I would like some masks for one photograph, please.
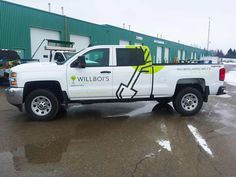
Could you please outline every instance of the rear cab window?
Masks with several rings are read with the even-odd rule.
[[[117,48],[116,51],[117,66],[134,66],[145,65],[144,57],[144,53],[142,49],[136,48]]]

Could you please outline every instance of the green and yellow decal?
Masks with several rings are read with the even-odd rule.
[[[133,65],[134,72],[131,77],[128,83],[121,83],[118,88],[116,92],[116,97],[119,99],[123,99],[125,95],[123,94],[125,93],[129,93],[129,96],[131,99],[135,97],[135,96],[138,92],[138,90],[135,90],[134,87],[137,81],[141,74],[141,73],[148,74],[152,74],[156,73],[160,71],[165,67],[163,66],[153,66],[152,63],[151,54],[149,48],[146,46],[126,46],[126,48],[135,49],[140,49],[143,51],[145,64],[144,65],[134,66]],[[151,96],[153,91],[151,91],[150,96]]]
[[[146,46],[136,46],[128,45],[130,46],[126,46],[126,48],[136,48],[141,49],[144,53],[144,57],[145,65],[135,66],[132,67],[139,72],[143,72],[141,71],[145,69],[144,75],[145,74],[152,74],[156,73],[160,71],[165,67],[161,65],[157,66],[153,66],[152,63],[152,59],[150,49]]]

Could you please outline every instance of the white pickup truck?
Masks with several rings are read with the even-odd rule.
[[[80,103],[84,104],[88,103],[111,102],[127,102],[155,100],[162,103],[167,103],[172,101],[174,107],[177,112],[183,115],[192,115],[197,113],[202,108],[203,102],[207,102],[209,95],[217,95],[224,94],[225,87],[223,85],[225,74],[225,70],[222,65],[200,64],[171,64],[163,65],[153,64],[149,48],[145,46],[135,46],[104,45],[86,48],[63,63],[31,63],[19,65],[11,69],[10,78],[10,88],[6,89],[6,95],[9,103],[16,106],[23,111],[23,107],[33,120],[50,120],[54,118],[60,110],[62,106],[66,106],[70,103]]]

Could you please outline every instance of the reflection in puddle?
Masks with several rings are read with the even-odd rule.
[[[69,139],[59,139],[57,140],[51,141],[47,143],[41,144],[29,144],[25,145],[25,156],[27,159],[29,163],[33,163],[37,164],[42,163],[51,163],[60,161],[62,157],[62,153],[65,152],[66,152],[68,144],[69,144]]]
[[[67,151],[67,148],[70,142],[70,140],[65,138],[61,138],[55,140],[44,143],[38,144],[27,144],[24,146],[17,147],[17,149],[13,149],[10,154],[14,167],[17,171],[21,170],[22,165],[27,163],[26,162],[30,164],[36,164],[53,163],[61,161],[63,153]]]
[[[161,139],[157,139],[156,142],[158,144],[163,148],[169,151],[170,153],[171,151],[171,145],[169,140],[168,139],[168,135],[167,128],[164,122],[162,122],[160,126],[161,131],[163,134],[164,140],[163,138]]]
[[[160,114],[172,114],[174,110],[173,109],[171,105],[167,104],[159,104],[161,103],[157,104],[153,107],[152,112]]]
[[[144,102],[140,102],[144,105],[138,108],[134,109],[131,111],[127,113],[118,114],[114,114],[112,111],[112,116],[110,112],[110,114],[106,114],[105,116],[111,118],[115,117],[116,118],[126,118],[133,117],[148,113],[152,112],[152,110],[154,106],[156,103],[157,102],[152,102],[148,103]]]
[[[155,101],[151,102],[141,102],[129,104],[128,103],[114,104],[106,104],[108,103],[100,104],[101,105],[97,104],[83,106],[79,105],[73,105],[68,109],[70,109],[69,114],[73,116],[78,116],[79,113],[81,115],[78,117],[96,117],[103,118],[101,117],[110,118],[126,118],[133,117],[146,114],[152,112],[160,114],[169,114],[173,113],[173,109],[171,105],[167,104],[162,104],[158,103]],[[75,108],[79,108],[79,112],[77,109]]]
[[[190,131],[193,135],[194,136],[196,141],[205,151],[206,152],[212,157],[214,157],[213,153],[212,152],[208,146],[205,139],[202,137],[197,129],[198,128],[196,128],[193,126],[189,124],[186,126],[188,127]]]
[[[138,116],[138,115],[147,113],[151,112],[151,111],[153,107],[156,103],[155,102],[153,103],[149,103],[145,105],[145,106],[135,110],[127,114],[128,115],[131,117]]]

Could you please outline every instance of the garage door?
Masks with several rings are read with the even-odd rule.
[[[75,35],[70,35],[70,42],[74,42],[75,43],[74,45],[74,49],[75,47],[76,51],[79,51],[83,49],[88,47],[90,44],[90,38],[85,36]]]
[[[185,60],[185,56],[186,54],[184,49],[182,52],[182,60]]]
[[[198,53],[194,52],[194,57],[195,61],[197,58],[197,54]]]
[[[191,52],[191,58],[190,59],[192,60],[194,56],[194,54],[195,53]]]
[[[179,61],[181,58],[181,50],[178,50],[178,56],[177,57]]]
[[[31,55],[33,55],[39,46],[41,42],[45,39],[49,39],[60,40],[60,33],[56,31],[42,29],[36,28],[32,28],[30,29],[31,45]],[[34,59],[38,59],[43,62],[48,61],[49,61],[49,54],[51,53],[43,48],[47,45],[47,42],[45,41],[36,53],[33,58]]]
[[[169,48],[165,48],[165,54],[164,55],[165,63],[168,63],[169,61]]]
[[[157,52],[156,57],[157,55],[156,59],[157,63],[162,63],[162,47],[157,47]]]

